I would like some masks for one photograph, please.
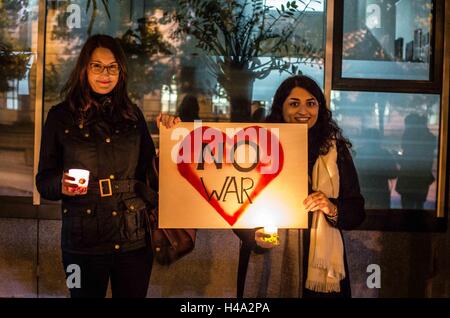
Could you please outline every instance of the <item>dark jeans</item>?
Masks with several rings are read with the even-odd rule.
[[[92,255],[78,254],[63,252],[63,263],[65,272],[70,264],[77,264],[80,268],[80,274],[81,288],[70,288],[71,298],[87,297],[92,298],[105,298],[109,280],[111,280],[112,298],[121,297],[143,298],[146,296],[151,273],[153,256],[150,248],[146,247],[133,251],[115,254],[97,255]],[[70,276],[74,271],[70,271],[65,275]]]

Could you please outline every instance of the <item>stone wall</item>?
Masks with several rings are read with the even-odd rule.
[[[416,233],[361,231],[352,231],[344,234],[346,243],[353,297],[379,298],[394,297],[450,297],[450,235],[446,233]],[[60,221],[50,220],[17,219],[0,218],[0,297],[67,297],[68,293],[66,289],[59,245],[60,235]],[[168,268],[154,265],[148,297],[235,297],[235,291],[239,241],[230,230],[199,230],[196,248],[191,254]],[[366,282],[369,275],[366,271],[369,264],[378,264],[381,269],[381,289],[368,289]]]

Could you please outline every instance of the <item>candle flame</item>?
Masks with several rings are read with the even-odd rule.
[[[269,225],[264,227],[264,231],[265,233],[273,235],[273,234],[277,234],[278,230],[278,228],[272,225]]]

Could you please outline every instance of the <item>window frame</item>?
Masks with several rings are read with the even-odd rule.
[[[327,57],[333,57],[326,67],[331,77],[325,90],[328,103],[331,96],[331,90],[346,91],[384,92],[438,94],[440,98],[440,118],[438,142],[438,168],[436,202],[436,210],[378,209],[366,209],[366,219],[358,229],[362,230],[385,231],[428,232],[446,232],[448,225],[448,211],[450,204],[449,182],[450,178],[447,174],[447,168],[450,163],[447,151],[449,145],[448,134],[448,120],[450,97],[450,5],[445,6],[444,0],[433,0],[433,13],[432,37],[430,41],[433,45],[430,63],[430,81],[412,80],[393,80],[354,78],[342,78],[342,49],[344,0],[328,1],[332,4],[328,4],[327,22],[333,25],[327,28]]]
[[[370,91],[384,92],[440,94],[442,85],[443,50],[444,34],[443,24],[444,22],[444,0],[432,0],[433,6],[432,12],[433,18],[430,42],[432,46],[430,60],[430,80],[410,80],[355,78],[350,78],[342,77],[342,62],[343,32],[344,0],[336,0],[335,5],[333,27],[334,31],[333,42],[333,48],[334,52],[333,56],[332,89],[337,90]]]

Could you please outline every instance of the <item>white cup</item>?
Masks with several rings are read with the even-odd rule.
[[[75,180],[71,182],[75,184],[80,188],[87,189],[89,181],[90,170],[78,169],[69,169],[68,172],[69,176],[70,176],[76,179]]]

